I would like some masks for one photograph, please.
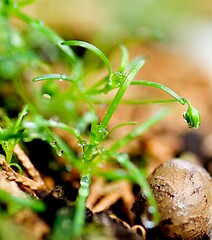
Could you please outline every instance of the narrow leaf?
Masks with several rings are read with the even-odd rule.
[[[108,59],[102,51],[93,45],[89,43],[83,41],[73,40],[69,40],[71,41],[66,41],[61,43],[61,45],[62,45],[74,46],[83,47],[91,51],[97,55],[105,64],[108,70],[109,74],[109,76],[112,72],[112,70]]]

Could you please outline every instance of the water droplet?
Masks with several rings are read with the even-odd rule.
[[[125,72],[121,72],[123,71],[119,72],[115,72],[111,74],[113,75],[111,75],[107,84],[106,88],[109,90],[119,87],[121,83],[125,80],[126,76]]]
[[[80,132],[79,129],[75,129],[73,130],[75,135],[78,136],[80,136]]]
[[[86,175],[82,177],[80,181],[81,186],[86,187],[86,188],[89,187],[90,183],[90,177]]]
[[[67,75],[64,73],[61,74],[61,79],[64,79],[62,80],[67,79]]]
[[[67,75],[65,73],[61,73],[63,74],[60,74],[60,78],[59,81],[62,81],[67,79]]]
[[[94,156],[98,154],[98,149],[95,147],[93,147],[92,150],[92,156]]]
[[[54,139],[53,141],[50,142],[50,144],[52,147],[56,147],[57,143]]]
[[[23,112],[23,116],[27,115],[28,114],[28,110],[27,109]]]
[[[147,229],[154,228],[156,225],[155,221],[152,219],[154,219],[153,216],[157,211],[155,207],[153,206],[148,206],[147,211],[144,212],[141,216],[141,220],[143,224]]]
[[[25,128],[28,128],[33,129],[34,127],[34,129],[37,127],[36,123],[32,122],[24,122],[23,124]]]
[[[52,97],[48,94],[43,94],[43,98],[46,100],[50,100],[51,98]]]
[[[96,138],[96,143],[100,143],[101,142],[105,139],[108,134],[108,131],[104,128],[98,127],[98,134]]]
[[[83,148],[86,144],[86,141],[84,140],[80,140],[82,141],[78,141],[78,146]]]
[[[46,136],[41,136],[41,140],[44,141],[46,141]]]
[[[107,150],[103,147],[99,147],[101,148],[98,148],[97,152],[98,150],[98,154],[101,154],[105,152]]]
[[[58,151],[57,149],[57,154],[60,158],[61,157],[63,156],[63,150],[59,149]]]
[[[79,190],[79,194],[82,196],[87,197],[89,194],[89,189],[84,188],[80,188]]]
[[[154,206],[150,206],[148,207],[148,211],[150,214],[154,214],[156,211],[155,207]]]
[[[142,195],[144,196],[142,197],[146,199],[150,197],[150,193],[149,190],[144,189]]]
[[[146,227],[144,228],[150,229],[155,227],[156,225],[152,218],[152,216],[148,213],[144,213],[146,214],[142,214],[141,216],[141,220],[142,224]]]
[[[71,165],[67,165],[66,168],[66,170],[70,172],[71,170],[72,172],[72,168],[73,169]]]

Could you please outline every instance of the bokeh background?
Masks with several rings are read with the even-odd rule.
[[[126,39],[151,39],[169,42],[177,44],[181,47],[184,47],[184,51],[189,54],[193,58],[199,58],[195,60],[204,67],[209,74],[211,73],[212,61],[211,57],[212,53],[212,4],[210,0],[205,0],[201,1],[195,0],[171,0],[173,1],[165,0],[134,0],[130,1],[124,0],[110,0],[106,1],[102,0],[63,0],[59,1],[55,0],[39,0],[29,6],[26,10],[36,17],[41,19],[49,26],[55,30],[66,39],[79,39],[92,42],[101,48],[108,49]]]

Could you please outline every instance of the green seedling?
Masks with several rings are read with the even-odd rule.
[[[73,224],[73,235],[79,235],[84,224],[85,201],[89,194],[90,178],[92,174],[92,163],[94,160],[98,162],[98,159],[116,159],[129,173],[131,180],[138,183],[142,188],[152,210],[153,221],[156,225],[159,221],[158,212],[154,197],[144,177],[141,173],[130,161],[129,157],[125,154],[119,154],[115,151],[124,146],[129,142],[139,136],[152,126],[161,120],[167,115],[167,111],[159,114],[148,120],[146,123],[142,124],[129,134],[118,141],[109,149],[103,149],[99,147],[105,140],[108,137],[109,133],[107,129],[109,122],[118,106],[121,102],[126,91],[132,85],[142,85],[154,87],[166,92],[170,95],[177,101],[183,105],[187,103],[189,107],[186,117],[189,127],[198,127],[200,123],[200,117],[198,124],[196,123],[197,119],[196,115],[190,113],[191,109],[193,109],[188,101],[182,98],[169,88],[163,85],[158,83],[140,80],[141,81],[133,81],[133,79],[146,61],[142,58],[138,58],[128,64],[126,50],[122,45],[123,58],[120,67],[117,71],[113,72],[108,60],[104,54],[98,49],[90,44],[80,41],[70,41],[62,42],[62,45],[76,46],[83,47],[95,53],[105,63],[108,70],[108,76],[101,80],[96,84],[87,89],[83,89],[82,84],[75,82],[70,78],[66,76],[65,80],[69,81],[73,84],[78,85],[80,93],[87,102],[90,108],[89,114],[92,116],[93,121],[90,121],[91,125],[90,138],[88,143],[82,136],[74,134],[82,149],[82,156],[81,161],[82,165],[81,169],[82,173],[82,177],[80,182],[81,186],[79,190]],[[102,93],[106,93],[115,88],[117,89],[117,93],[110,103],[109,106],[100,122],[98,121],[92,101],[92,97]],[[62,79],[60,75],[51,74],[49,75],[40,76],[33,79],[34,82],[44,80]],[[164,100],[164,102],[171,102],[174,100]],[[78,126],[79,133],[82,128]],[[69,132],[73,135],[72,131]],[[49,124],[50,127],[51,122]]]
[[[5,132],[2,128],[0,140],[6,155],[7,161],[11,162],[13,148],[20,139],[24,141],[30,141],[35,138],[38,138],[48,142],[56,151],[59,156],[63,156],[68,164],[76,167],[79,171],[81,175],[80,186],[76,202],[75,210],[72,223],[70,227],[70,239],[80,235],[83,230],[85,219],[85,210],[86,200],[90,191],[91,176],[98,171],[98,164],[109,161],[115,161],[121,165],[123,169],[117,169],[111,175],[105,174],[105,178],[117,179],[124,178],[136,183],[141,187],[151,209],[150,214],[152,217],[151,226],[153,227],[159,223],[159,216],[157,206],[152,192],[141,169],[137,168],[130,160],[130,157],[124,153],[118,153],[118,150],[134,139],[140,136],[167,116],[169,112],[166,108],[158,112],[145,122],[136,126],[130,133],[116,141],[110,148],[105,148],[104,143],[112,132],[108,130],[108,126],[118,106],[123,103],[134,104],[146,104],[172,102],[178,102],[183,105],[187,104],[188,108],[184,114],[184,118],[190,128],[199,128],[201,121],[199,111],[192,107],[189,101],[181,97],[172,90],[165,86],[159,83],[142,80],[133,80],[145,63],[145,59],[141,56],[129,62],[127,49],[121,45],[122,57],[119,68],[113,71],[108,58],[101,50],[89,43],[77,40],[65,41],[53,31],[47,27],[44,23],[21,12],[22,4],[14,4],[13,1],[5,0],[1,7],[4,13],[7,17],[12,16],[28,24],[32,29],[36,29],[43,34],[64,53],[64,57],[70,62],[71,74],[63,74],[53,73],[35,77],[32,81],[36,83],[41,81],[50,82],[57,80],[68,81],[73,89],[67,89],[66,96],[66,100],[70,98],[74,106],[76,100],[82,102],[90,109],[79,117],[79,113],[76,121],[67,123],[61,119],[57,120],[47,119],[36,110],[38,106],[34,106],[30,100],[27,100],[30,112],[27,119],[22,119],[26,112],[26,107],[24,107],[15,123],[11,123],[9,119],[5,116],[6,127],[10,130]],[[107,75],[96,83],[86,88],[84,81],[85,79],[83,62],[72,50],[72,46],[82,47],[92,52],[103,61],[107,70]],[[128,89],[131,85],[147,86],[157,88],[168,94],[174,99],[137,101],[122,99]],[[72,149],[57,136],[52,129],[56,128],[63,129],[69,133],[78,143],[81,148],[81,154],[76,155]],[[96,103],[101,104],[108,104],[107,110],[100,121],[95,108]],[[100,96],[108,94],[111,90],[116,90],[116,94],[112,100],[104,99]],[[54,86],[46,86],[46,88],[51,87],[52,95],[49,97],[53,100],[55,96],[59,94],[58,88]],[[114,128],[135,124],[131,122],[121,123]],[[89,133],[85,133],[89,126]],[[27,1],[24,3],[29,3],[32,1]],[[66,115],[71,114],[67,111]]]
[[[23,133],[22,122],[24,117],[27,113],[27,105],[25,105],[22,109],[22,110],[19,114],[17,120],[14,122],[11,121],[3,111],[1,114],[1,118],[3,119],[5,126],[5,128],[4,129],[0,127],[0,143],[5,153],[7,163],[11,164],[12,157],[14,147],[23,137]],[[20,171],[20,167],[17,164],[13,163],[12,164],[13,165],[19,168]]]

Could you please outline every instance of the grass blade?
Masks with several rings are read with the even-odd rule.
[[[105,64],[108,70],[109,74],[110,76],[112,72],[112,71],[109,60],[108,59],[102,51],[93,45],[89,43],[83,41],[75,40],[69,40],[71,41],[66,41],[61,43],[61,45],[75,46],[82,47],[83,47],[91,51],[97,55]]]

